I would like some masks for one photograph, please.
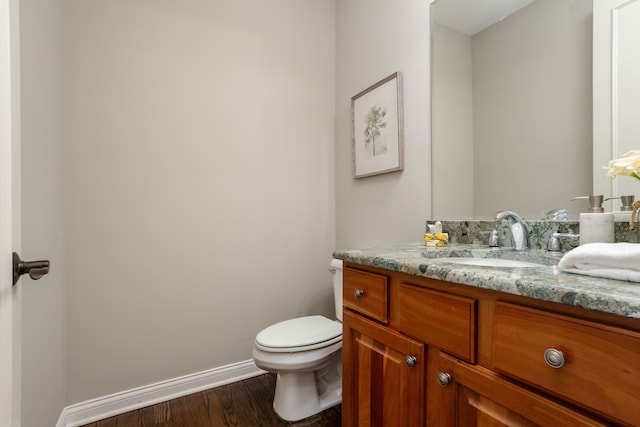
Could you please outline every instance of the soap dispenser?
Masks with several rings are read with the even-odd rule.
[[[572,200],[585,199],[589,200],[590,205],[588,213],[580,213],[579,219],[580,235],[579,240],[580,244],[603,242],[602,243],[614,243],[614,217],[613,213],[605,213],[602,206],[603,200],[603,195],[592,195],[590,196],[581,196],[573,198]]]
[[[623,195],[625,196],[615,197],[605,199],[605,201],[610,200],[621,200],[621,205],[617,208],[612,209],[614,215],[615,221],[620,221],[627,222],[631,220],[631,215],[633,208],[635,197],[634,195]]]

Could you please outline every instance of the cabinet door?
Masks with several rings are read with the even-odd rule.
[[[501,427],[505,426],[552,426],[556,427],[601,426],[607,425],[573,409],[521,387],[517,384],[503,378],[488,369],[461,361],[441,352],[437,361],[439,371],[436,384],[428,384],[429,389],[436,391],[429,393],[428,412],[429,426],[458,426],[462,427],[479,426]]]
[[[343,317],[343,395],[342,411],[344,427],[381,426],[401,426],[406,427],[423,426],[424,412],[424,374],[425,370],[424,347],[422,343],[411,339],[381,325],[345,310]]]

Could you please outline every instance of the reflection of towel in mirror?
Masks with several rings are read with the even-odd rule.
[[[640,244],[636,243],[591,243],[581,245],[564,255],[558,265],[558,269],[565,272],[626,281],[640,282]]]

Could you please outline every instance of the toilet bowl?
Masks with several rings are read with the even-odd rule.
[[[257,334],[253,350],[253,358],[256,365],[262,369],[277,374],[276,387],[273,406],[276,413],[285,421],[297,421],[311,416],[340,403],[342,399],[342,373],[341,368],[342,328],[342,261],[333,260],[330,269],[333,275],[335,304],[337,320],[332,320],[320,315],[308,316],[286,320],[267,327]]]

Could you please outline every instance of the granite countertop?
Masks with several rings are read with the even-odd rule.
[[[458,244],[442,248],[426,248],[422,243],[416,243],[388,247],[336,250],[333,257],[345,261],[398,272],[518,295],[545,301],[555,302],[632,318],[640,318],[640,283],[613,280],[560,272],[556,267],[559,257],[550,255],[544,250],[530,250],[525,253],[511,250],[490,250],[486,246]],[[474,257],[519,259],[544,264],[537,267],[484,267],[449,263],[445,262],[447,257]]]

